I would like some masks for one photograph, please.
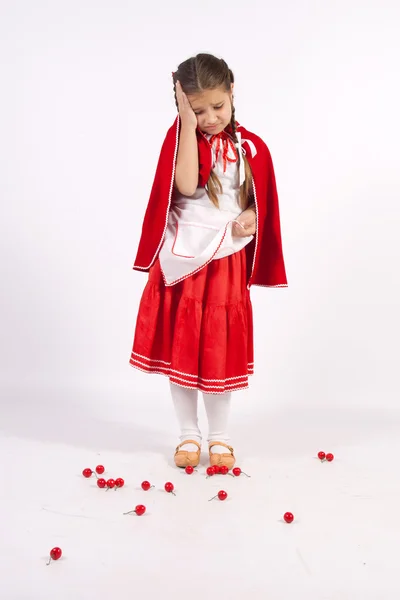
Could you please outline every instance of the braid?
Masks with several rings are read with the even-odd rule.
[[[232,111],[231,122],[230,122],[232,130],[232,136],[234,140],[235,143],[239,142],[238,141],[236,131],[236,126],[235,111],[235,107],[232,101]]]
[[[242,159],[245,165],[246,181],[241,185],[240,192],[240,202],[241,206],[245,209],[247,207],[248,203],[249,184],[248,179],[250,168],[248,164],[247,159],[242,154]],[[231,103],[231,112],[232,110],[230,125],[231,125],[232,137],[236,145],[238,143],[236,122],[235,113],[235,107],[233,101]],[[229,81],[232,85],[234,82],[234,76],[232,70],[228,68],[229,76]],[[241,153],[241,148],[237,151]]]
[[[235,107],[232,100],[231,104],[232,112],[231,120],[230,124],[232,129],[232,136],[236,144],[238,142],[236,132]],[[234,84],[234,75],[231,69],[230,70],[227,65],[228,73],[228,78],[227,78],[230,84]]]
[[[251,194],[251,187],[252,175],[251,170],[249,164],[245,155],[242,155],[242,160],[244,161],[245,171],[245,180],[242,184],[240,188],[240,204],[244,210],[249,206],[249,198]],[[232,131],[232,137],[235,143],[238,143],[236,123],[235,114],[235,107],[232,101],[232,114],[230,123]],[[241,152],[241,149],[238,149],[238,152]]]

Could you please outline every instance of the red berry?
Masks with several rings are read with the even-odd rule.
[[[108,479],[106,483],[106,484],[109,489],[114,488],[116,484],[114,479]]]
[[[292,513],[290,512],[286,512],[283,517],[286,523],[292,523],[294,519],[294,517]]]
[[[325,453],[326,452],[321,451],[319,452],[318,453],[318,457],[320,460],[324,460],[326,456]]]
[[[62,551],[61,548],[57,547],[54,547],[50,552],[50,557],[46,564],[50,566],[51,560],[56,560],[60,559],[62,555]]]
[[[86,468],[82,471],[82,475],[86,478],[90,478],[93,473],[93,472],[90,468]]]
[[[146,509],[147,508],[143,505],[137,505],[135,508],[135,509],[123,513],[123,515],[126,515],[134,513],[139,516],[141,516],[145,513]]]
[[[62,555],[62,551],[61,548],[57,547],[55,547],[50,551],[50,555],[51,559],[56,560],[60,559]]]
[[[101,478],[100,477],[97,481],[97,486],[102,489],[106,487],[107,484],[105,479]]]
[[[167,482],[164,487],[166,492],[171,493],[173,493],[174,489],[174,485],[170,482]]]
[[[115,481],[115,486],[119,488],[124,486],[124,479],[120,478],[117,478]]]
[[[331,453],[327,453],[329,454],[326,454],[326,460],[329,462],[333,461],[334,457],[335,456]]]
[[[188,465],[187,467],[186,465],[185,472],[190,475],[191,474],[193,474],[194,470],[194,468],[192,466]]]
[[[224,475],[228,474],[229,470],[229,468],[227,466],[223,465],[219,468],[219,473],[223,475]]]
[[[134,512],[139,516],[141,516],[145,513],[146,509],[147,508],[143,505],[137,505]]]
[[[242,471],[240,467],[236,467],[232,469],[232,472],[234,476],[238,477],[242,474],[249,478],[251,477],[246,473]]]
[[[102,465],[97,465],[95,471],[96,469],[97,474],[103,474],[105,470],[104,466]]]
[[[207,476],[210,476],[208,477],[215,475],[215,468],[213,466],[209,466],[206,471],[207,472]]]
[[[50,566],[51,560],[58,560],[62,555],[62,550],[58,547],[54,547],[50,552],[50,557],[46,564]]]
[[[152,487],[154,486],[151,486],[150,482],[146,481],[143,481],[141,485],[141,486],[144,491],[147,491]]]
[[[217,495],[210,499],[209,501],[211,501],[216,498],[217,498],[218,496],[219,500],[224,501],[228,496],[227,492],[223,490],[220,490]]]
[[[218,465],[214,465],[213,467],[215,475],[216,474],[222,473],[221,472],[221,467]]]

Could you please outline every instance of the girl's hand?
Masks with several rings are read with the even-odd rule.
[[[256,215],[254,209],[248,208],[238,216],[237,220],[241,225],[236,222],[233,223],[232,228],[232,235],[235,237],[244,237],[256,234]]]
[[[179,114],[182,122],[183,126],[191,127],[195,129],[197,128],[197,118],[192,108],[186,95],[183,91],[181,85],[178,80],[176,83],[176,94],[178,105]]]

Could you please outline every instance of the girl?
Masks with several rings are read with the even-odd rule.
[[[260,137],[248,131],[236,121],[233,100],[234,76],[225,61],[209,54],[199,54],[180,64],[173,77],[176,106],[179,114],[164,140],[144,220],[134,269],[150,273],[139,306],[130,364],[148,373],[163,374],[169,378],[170,389],[180,429],[180,442],[175,452],[175,464],[179,467],[199,465],[202,436],[199,429],[197,413],[198,391],[202,391],[209,426],[208,441],[211,465],[225,465],[231,469],[236,461],[227,430],[232,391],[248,388],[248,376],[253,374],[253,328],[250,286],[287,287],[282,249],[278,201],[272,161],[268,148]]]

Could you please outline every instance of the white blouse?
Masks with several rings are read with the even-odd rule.
[[[212,146],[213,169],[221,182],[223,193],[218,195],[219,209],[215,206],[209,198],[204,188],[198,187],[195,193],[189,197],[176,192],[170,209],[166,233],[159,257],[161,269],[163,273],[165,284],[170,286],[190,276],[205,266],[210,262],[227,256],[239,251],[249,243],[255,236],[237,237],[232,237],[232,224],[242,212],[239,202],[239,171],[237,161],[224,163],[221,138],[213,138]],[[227,158],[236,159],[234,151],[229,144]],[[210,140],[212,136],[205,136]]]

